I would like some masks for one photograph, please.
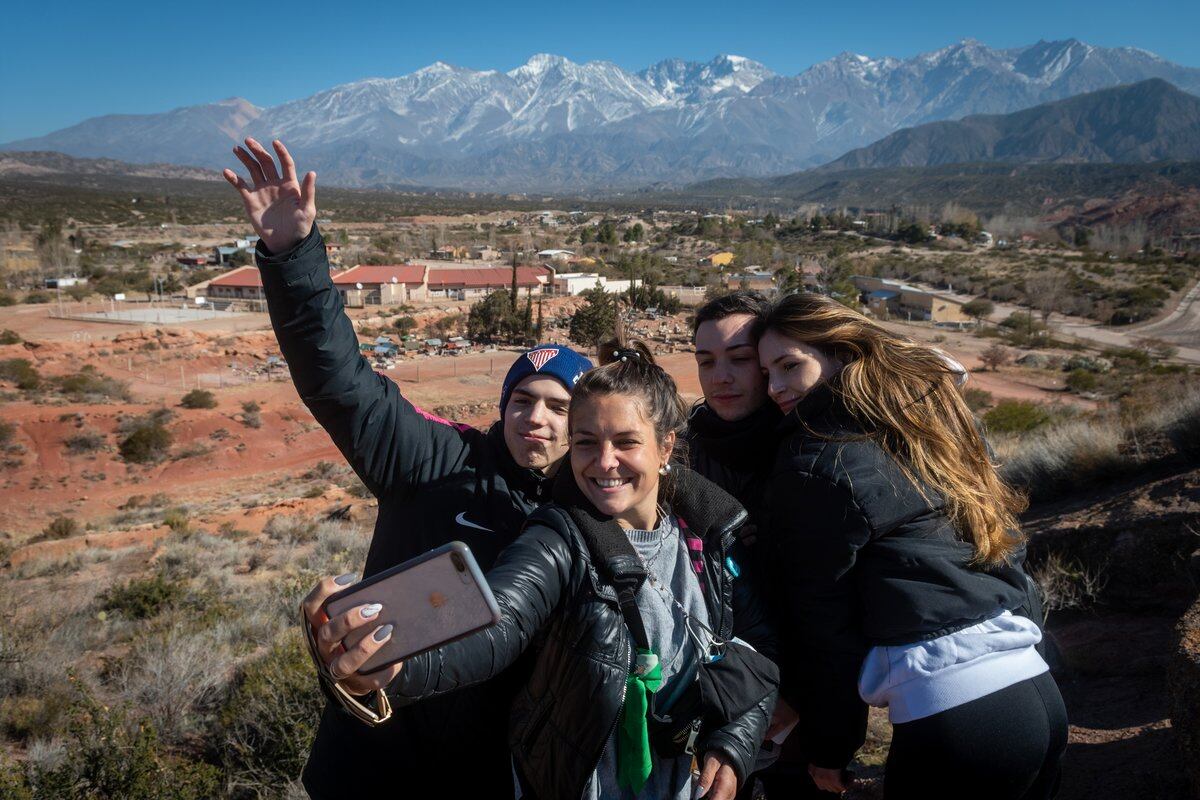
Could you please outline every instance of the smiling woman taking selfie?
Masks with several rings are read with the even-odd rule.
[[[785,414],[768,500],[774,578],[782,596],[783,693],[797,711],[815,782],[825,791],[843,791],[851,781],[844,769],[864,739],[866,703],[887,708],[894,730],[885,776],[885,797],[1052,798],[1068,729],[1062,699],[1036,646],[1041,641],[1039,600],[1021,565],[1025,548],[1015,520],[1025,501],[1001,480],[979,428],[956,387],[960,371],[938,351],[891,333],[860,314],[823,295],[795,294],[776,300],[757,321],[759,353],[770,396]]]
[[[537,511],[486,577],[502,611],[499,625],[406,661],[385,691],[392,705],[405,705],[491,679],[530,647],[536,652],[528,682],[518,691],[510,717],[509,740],[519,792],[526,798],[653,798],[730,800],[751,770],[775,701],[777,674],[773,664],[733,635],[772,649],[761,606],[737,577],[738,566],[727,553],[746,512],[722,490],[677,463],[676,442],[686,418],[675,384],[643,345],[616,342],[601,347],[602,366],[584,374],[575,386],[570,405],[570,470],[555,483],[555,502]]]

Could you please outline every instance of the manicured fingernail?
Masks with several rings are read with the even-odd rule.
[[[382,642],[390,638],[393,628],[393,624],[387,624],[380,627],[374,632],[373,636],[374,642]]]
[[[353,582],[356,574],[352,572],[338,576],[334,580],[337,585],[347,585]]]
[[[367,619],[372,618],[378,615],[382,609],[382,605],[377,603],[364,606],[361,610],[360,613],[362,617]]]

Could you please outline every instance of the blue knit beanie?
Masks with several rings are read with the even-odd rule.
[[[499,403],[500,418],[504,418],[505,410],[513,388],[522,380],[532,374],[541,374],[557,378],[570,393],[582,375],[593,367],[592,362],[585,356],[563,345],[555,344],[545,344],[536,347],[519,356],[510,368],[504,380]]]

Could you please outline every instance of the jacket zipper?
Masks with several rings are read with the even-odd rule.
[[[733,530],[737,522],[745,522],[745,515],[743,511],[743,515],[734,520],[734,524],[729,525],[722,529],[719,535],[719,542],[720,546],[719,557],[715,572],[719,575],[718,600],[720,610],[719,614],[718,635],[723,638],[732,633],[731,628],[726,631],[726,606],[725,597],[726,567],[725,562],[727,558],[728,548],[732,541],[734,535]]]
[[[588,778],[596,774],[599,766],[602,762],[609,742],[617,726],[625,702],[628,686],[628,674],[622,684],[621,693],[617,712],[604,739],[604,745],[594,764]],[[632,671],[633,667],[633,658],[634,648],[629,645],[628,634],[625,641],[629,654],[626,659],[627,670]],[[583,792],[587,791],[586,781]]]

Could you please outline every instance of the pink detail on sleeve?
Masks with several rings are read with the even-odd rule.
[[[700,579],[703,587],[704,564],[703,551],[704,545],[702,539],[691,531],[685,521],[681,518],[676,518],[683,535],[684,541],[689,553],[691,564],[694,571]]]
[[[424,418],[432,422],[455,428],[458,432],[466,432],[472,430],[471,426],[464,423],[454,422],[430,413],[419,407],[414,405],[413,407],[416,412]]]

